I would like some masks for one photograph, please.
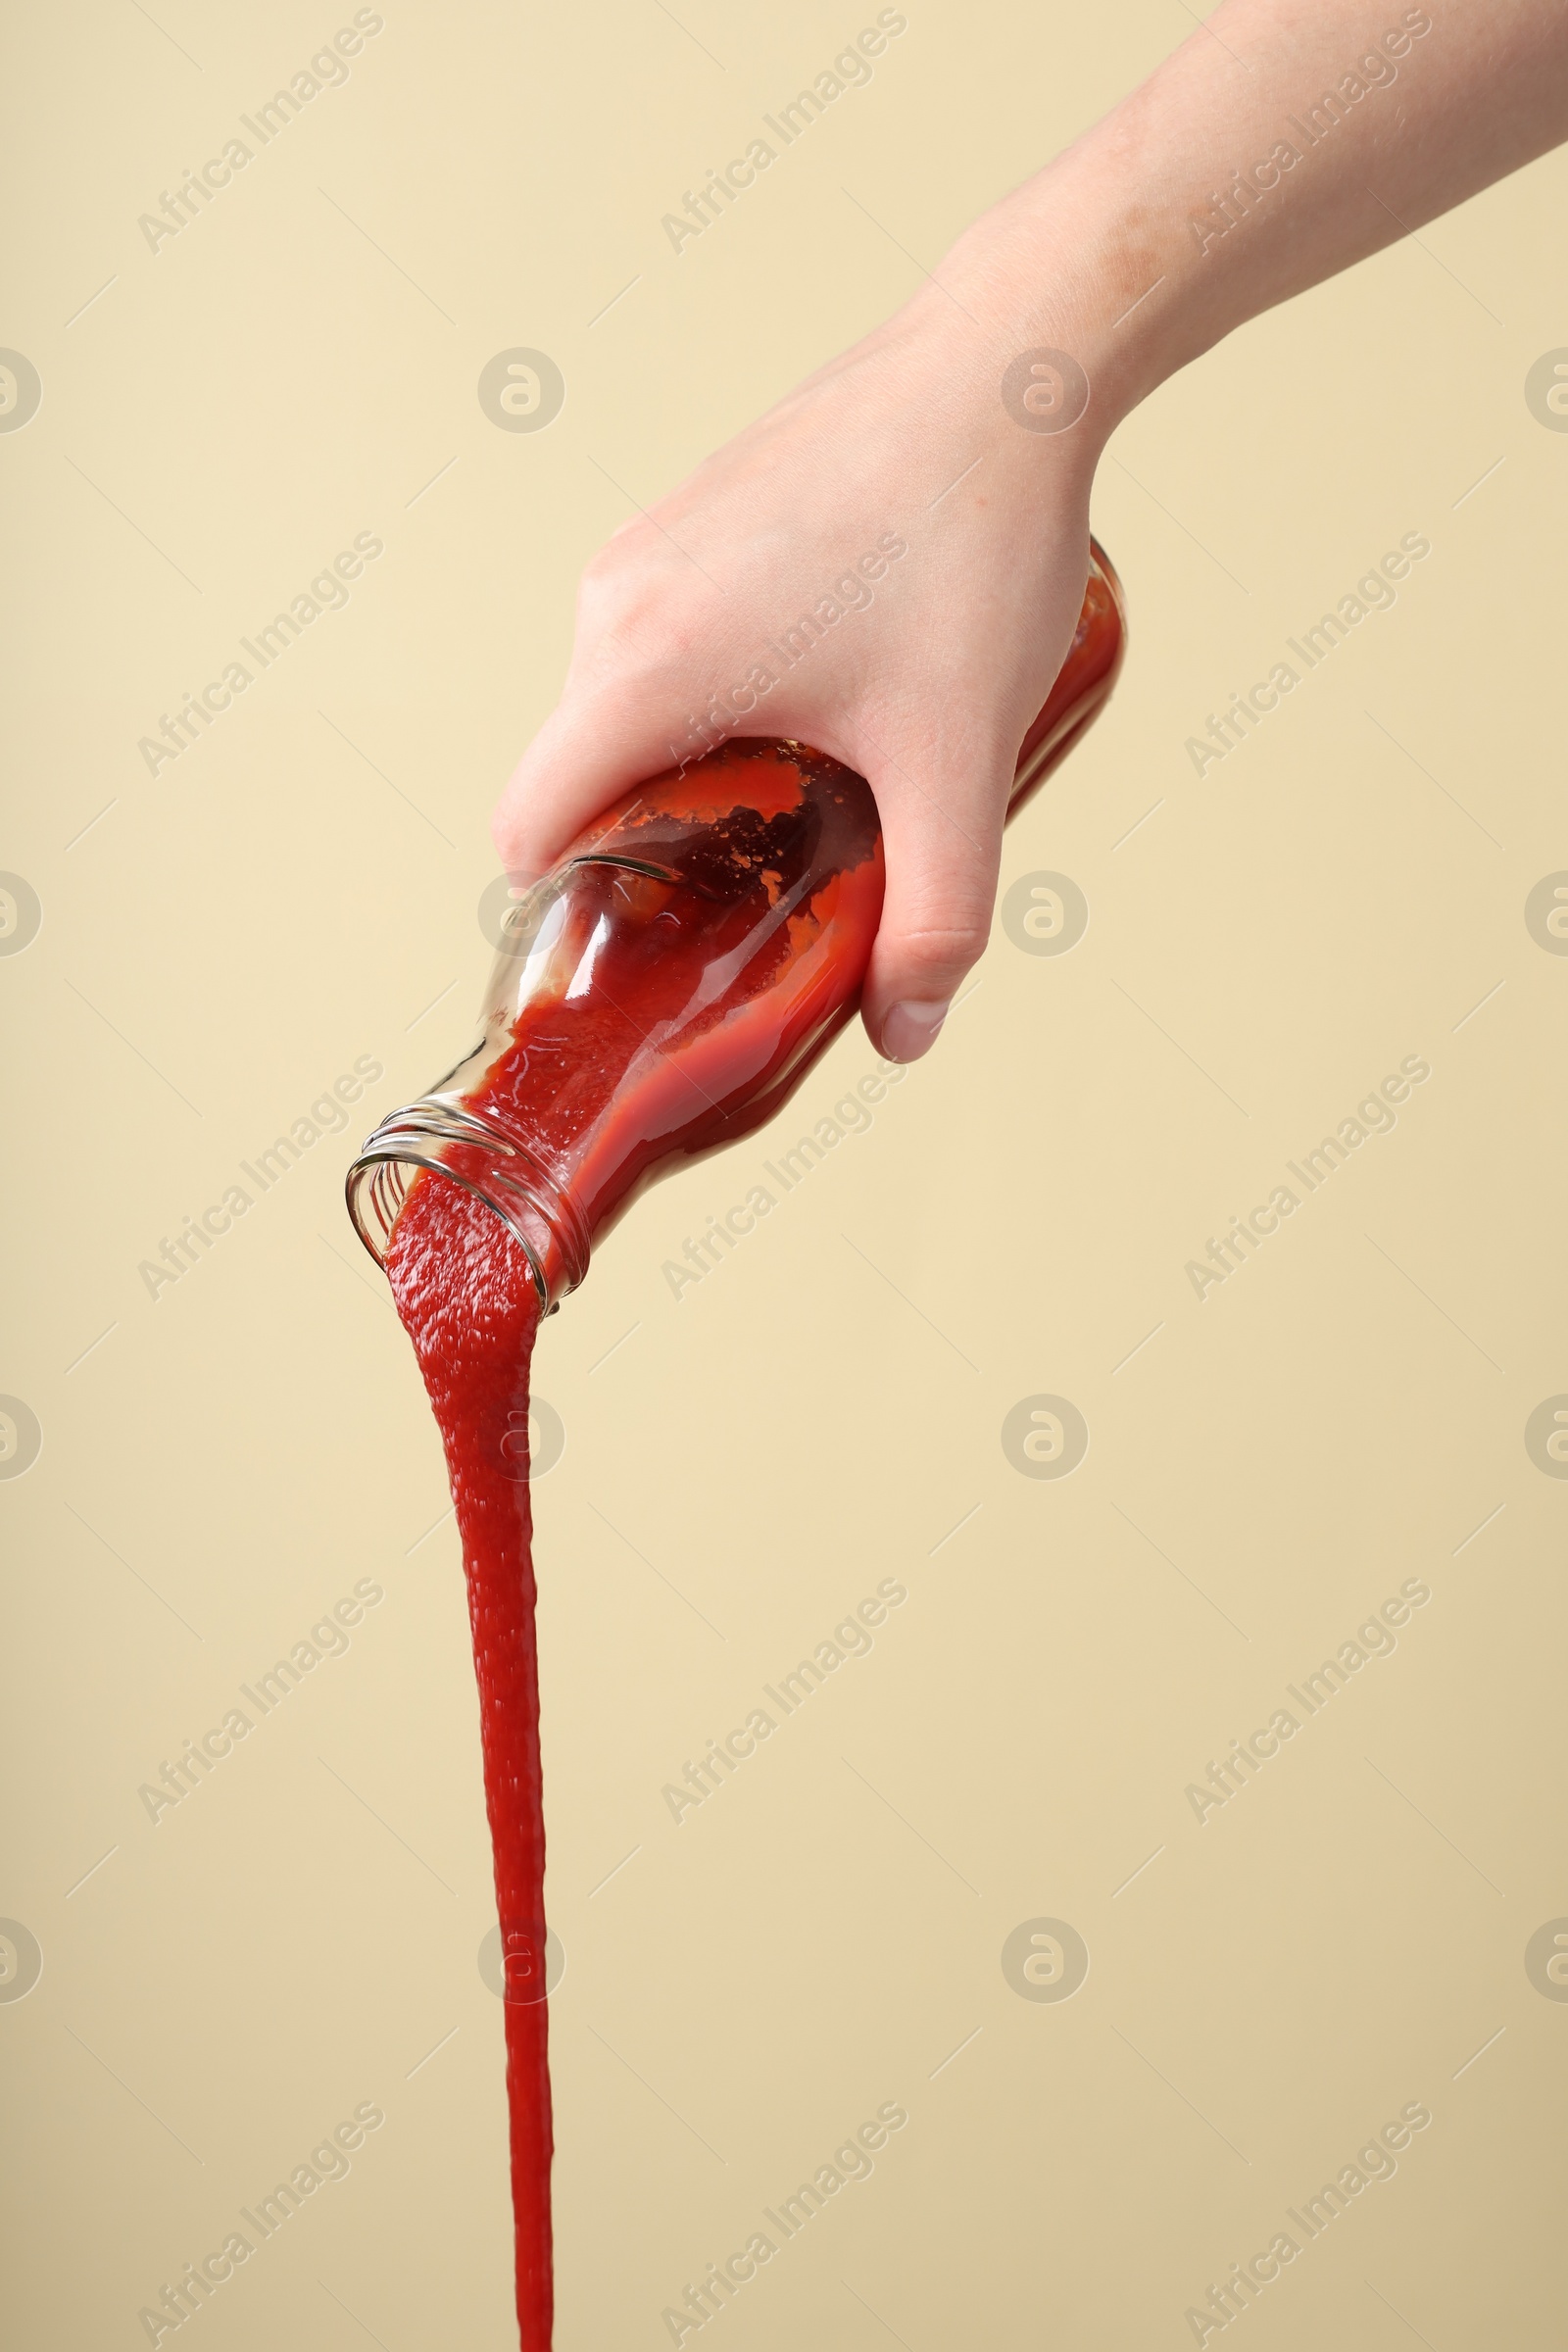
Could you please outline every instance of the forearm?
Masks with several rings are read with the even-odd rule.
[[[1228,0],[1147,82],[1051,166],[993,210],[960,241],[938,273],[988,330],[1003,330],[1015,350],[1041,344],[1070,351],[1090,373],[1097,439],[1154,386],[1249,318],[1389,244],[1568,137],[1568,11],[1559,0],[1441,0],[1407,9],[1399,0]]]

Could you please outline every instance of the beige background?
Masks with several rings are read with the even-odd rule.
[[[1065,870],[1091,902],[1088,936],[1059,959],[996,941],[943,1047],[709,1280],[672,1300],[661,1264],[872,1064],[857,1028],[773,1133],[661,1188],[624,1223],[541,1346],[537,1378],[568,1440],[537,1493],[553,1920],[568,1959],[554,2010],[562,2347],[659,2345],[662,2311],[887,2100],[909,2124],[706,2331],[741,2347],[1191,2343],[1185,2314],[1410,2101],[1435,2120],[1247,2314],[1253,2348],[1557,2345],[1567,2011],[1526,1978],[1527,1939],[1567,1910],[1560,1748],[1565,1488],[1526,1455],[1526,1416],[1567,1386],[1559,1070],[1567,966],[1526,932],[1526,893],[1568,861],[1558,687],[1567,445],[1526,408],[1527,368],[1566,340],[1561,157],[1241,336],[1149,404],[1102,466],[1095,522],[1126,576],[1135,645],[1114,708],[1008,839],[1005,877]],[[103,1],[17,22],[5,145],[14,263],[0,335],[38,368],[43,407],[0,447],[10,521],[6,866],[38,892],[42,932],[0,967],[12,1059],[11,1271],[1,1385],[39,1416],[42,1456],[0,1495],[8,1542],[11,1840],[0,1909],[38,1938],[42,1980],[0,2017],[10,2089],[8,2340],[35,2347],[145,2342],[137,2314],[363,2101],[386,2124],[189,2325],[217,2348],[505,2347],[511,2325],[500,2011],[475,1963],[492,1913],[461,1576],[435,1435],[381,1283],[346,1229],[340,1180],[362,1132],[464,1051],[483,977],[489,803],[562,675],[576,569],[601,537],[800,375],[900,302],[964,220],[1067,141],[1188,31],[1181,9],[910,5],[908,32],[716,229],[673,256],[659,219],[873,17],[829,6],[407,11],[180,235],[151,253],[136,223],[350,15]],[[1183,742],[1408,531],[1432,556],[1241,751],[1198,780]],[[1182,1268],[1407,1054],[1432,1078],[1241,1274],[1199,1303]],[[674,1824],[662,1787],[888,1576],[909,1599],[716,1798]],[[150,778],[136,742],[362,530],[386,553],[197,746]],[[1432,1600],[1236,1800],[1200,1823],[1183,1791],[1410,1577]],[[153,1824],[136,1792],[365,1577],[385,1600],[209,1781]],[[362,1054],[385,1066],[363,1104],[156,1301],[136,1269]],[[1004,1415],[1040,1392],[1069,1396],[1090,1424],[1088,1459],[1062,1483],[1020,1478],[1001,1448]],[[474,397],[480,368],[508,346],[544,348],[569,387],[547,432],[501,433]],[[1089,1980],[1060,2006],[1019,1999],[1000,1964],[1010,1932],[1044,1915],[1082,1934]]]

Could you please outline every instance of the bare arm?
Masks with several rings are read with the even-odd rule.
[[[1226,0],[1202,27],[1103,122],[967,230],[920,293],[896,317],[804,384],[606,545],[583,577],[574,657],[561,703],[528,751],[496,811],[496,841],[510,870],[538,872],[590,815],[632,784],[726,734],[786,734],[815,743],[869,776],[884,822],[889,891],[863,1002],[871,1038],[900,1060],[923,1054],[988,934],[1007,795],[1018,742],[1060,664],[1082,595],[1093,470],[1114,426],[1157,385],[1246,320],[1376,251],[1568,137],[1568,7],[1560,0]],[[870,605],[832,588],[888,537],[904,546]],[[820,623],[806,652],[785,632],[813,612]]]
[[[1066,299],[1059,310],[1047,299],[1031,316],[1076,328],[1102,363],[1100,386],[1118,418],[1158,383],[1250,318],[1380,250],[1568,137],[1568,14],[1557,0],[1436,0],[1435,9],[1373,0],[1228,0],[1146,83],[1048,169],[994,209],[955,248],[955,263],[1022,278],[1033,256],[1053,257]],[[1152,285],[1139,311],[1106,344],[1108,322]]]

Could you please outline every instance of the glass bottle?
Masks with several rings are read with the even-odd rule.
[[[466,1186],[501,1218],[525,1252],[546,1312],[584,1278],[592,1246],[660,1173],[742,1138],[773,1116],[856,1010],[883,902],[883,853],[875,801],[863,777],[796,742],[739,737],[695,762],[643,784],[592,823],[509,910],[473,1051],[425,1096],[389,1115],[367,1142],[346,1180],[349,1215],[379,1263],[410,1187],[435,1174]],[[1118,579],[1094,541],[1087,589],[1071,647],[1046,704],[1022,740],[1009,816],[1031,796],[1105,702],[1123,658],[1126,624]]]

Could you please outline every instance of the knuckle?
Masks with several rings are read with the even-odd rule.
[[[944,922],[921,924],[901,931],[892,944],[902,961],[923,971],[964,971],[981,956],[989,941],[989,919],[966,909]]]
[[[623,541],[618,535],[598,550],[583,568],[578,587],[578,610],[598,615],[635,608],[654,596],[660,564],[658,548],[647,544],[646,526],[639,526],[646,536],[630,533]]]
[[[686,667],[711,633],[710,619],[698,611],[688,588],[656,554],[629,560],[617,551],[602,551],[583,574],[578,590],[576,658],[598,678],[619,677],[639,686]]]

